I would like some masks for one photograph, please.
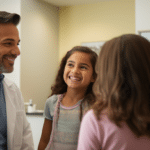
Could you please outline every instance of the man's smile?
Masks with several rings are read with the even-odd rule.
[[[13,63],[14,63],[14,62],[16,58],[16,56],[9,55],[5,55],[3,58]]]

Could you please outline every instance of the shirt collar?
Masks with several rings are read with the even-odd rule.
[[[4,75],[2,74],[0,74],[0,82],[2,82],[4,78]]]

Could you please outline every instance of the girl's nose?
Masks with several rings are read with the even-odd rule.
[[[74,67],[72,70],[72,73],[79,73],[79,71],[78,67]]]

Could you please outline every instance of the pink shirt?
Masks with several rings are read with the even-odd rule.
[[[91,110],[87,112],[87,113],[84,117],[81,124],[78,142],[78,146],[77,150],[150,150],[150,138],[146,137],[137,138],[130,129],[125,123],[121,124],[123,125],[122,128],[120,128],[111,121],[110,120],[106,115],[101,115],[101,120],[98,121],[95,116],[93,110]]]

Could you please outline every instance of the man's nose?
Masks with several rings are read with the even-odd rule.
[[[20,54],[20,50],[18,46],[17,46],[10,52],[14,55],[15,55],[19,56]]]

